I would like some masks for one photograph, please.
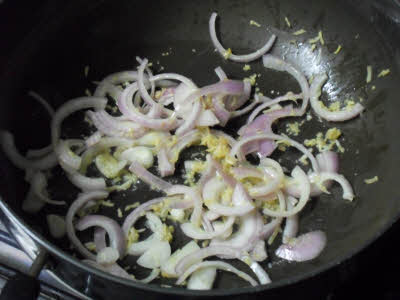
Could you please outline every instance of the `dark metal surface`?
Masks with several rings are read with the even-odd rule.
[[[1,195],[10,207],[35,230],[34,238],[56,256],[65,259],[55,264],[56,272],[76,288],[83,290],[89,286],[96,297],[105,293],[121,292],[121,286],[133,286],[141,290],[194,296],[218,294],[222,295],[254,292],[290,284],[319,273],[353,255],[380,235],[398,216],[400,209],[400,193],[396,187],[396,175],[400,165],[399,156],[400,144],[397,138],[399,104],[399,21],[395,1],[356,1],[190,1],[153,1],[151,5],[130,1],[89,1],[64,4],[50,2],[40,20],[42,25],[34,29],[4,69],[0,87],[3,108],[0,113],[0,127],[9,129],[15,134],[17,145],[21,149],[44,146],[49,142],[49,119],[38,105],[25,95],[31,88],[48,99],[56,107],[68,99],[82,95],[87,87],[93,90],[91,82],[113,72],[135,68],[135,55],[149,58],[157,72],[164,66],[165,70],[187,75],[201,86],[217,80],[212,70],[219,65],[233,78],[241,78],[250,75],[242,70],[242,65],[224,61],[213,49],[208,33],[208,19],[212,11],[218,11],[220,18],[218,27],[223,44],[240,54],[260,47],[272,32],[278,33],[278,40],[271,52],[300,67],[308,77],[323,70],[328,72],[330,79],[324,90],[323,99],[342,100],[362,97],[367,110],[361,117],[353,121],[334,125],[343,131],[346,152],[341,156],[341,171],[353,184],[357,197],[353,204],[342,200],[340,188],[335,187],[332,195],[319,197],[311,202],[301,216],[301,231],[321,229],[328,233],[328,246],[320,257],[308,263],[287,263],[277,260],[271,248],[272,268],[268,270],[274,282],[269,286],[253,288],[236,288],[244,283],[225,273],[217,283],[217,287],[224,288],[205,293],[161,288],[154,285],[144,286],[110,276],[81,265],[69,253],[68,242],[49,241],[44,215],[50,212],[65,214],[65,210],[48,206],[37,216],[26,216],[19,207],[27,189],[22,179],[23,174],[13,168],[3,155],[0,156]],[[290,90],[299,91],[296,84],[288,75],[264,70],[259,61],[251,64],[252,73],[261,73],[259,88],[267,94],[272,90],[283,93]],[[118,199],[112,195],[120,206],[139,201],[146,201],[155,195],[148,191],[139,189]],[[316,117],[304,126],[299,141],[333,125],[318,122]],[[88,129],[75,126],[86,126],[80,114],[66,122],[64,130],[70,137]],[[371,85],[365,86],[366,65],[373,65],[375,77],[380,69],[391,68],[392,74],[385,78],[375,79]],[[53,195],[73,201],[76,191],[55,180]],[[312,52],[306,40],[317,35],[319,30],[323,30],[326,46]],[[365,185],[363,180],[379,174],[380,182],[370,186]],[[302,28],[307,29],[306,34],[296,38],[290,33]],[[262,28],[248,26],[251,19],[263,24]],[[104,214],[117,216],[114,208],[102,210]],[[291,20],[293,28],[289,30],[284,21],[285,15]],[[85,78],[83,71],[86,65],[90,66],[89,78]],[[337,56],[333,53],[339,43],[344,48]],[[239,123],[229,123],[229,130],[234,131]],[[291,42],[294,38],[299,41],[298,48]],[[92,277],[87,277],[88,271],[96,274]],[[170,52],[167,57],[160,54]],[[284,128],[284,121],[278,128]]]

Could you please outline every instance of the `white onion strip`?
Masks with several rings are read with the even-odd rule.
[[[346,178],[342,175],[336,173],[330,172],[322,172],[315,174],[312,178],[313,181],[321,184],[326,181],[331,180],[333,180],[337,182],[342,186],[343,190],[343,199],[345,199],[351,201],[355,198],[354,193],[352,188],[350,184]]]
[[[90,108],[94,108],[98,110],[104,109],[107,103],[107,99],[100,97],[83,97],[66,101],[62,106],[58,108],[52,120],[51,127],[51,133],[53,149],[55,149],[59,141],[61,129],[61,125],[64,119],[76,111]]]
[[[321,105],[319,98],[321,94],[321,89],[325,82],[327,81],[328,77],[326,73],[322,73],[315,76],[311,85],[310,91],[310,95],[311,99],[310,98],[311,105],[316,114],[322,118],[331,121],[345,121],[353,118],[359,115],[365,108],[358,102],[350,111],[345,109],[340,111],[330,111]]]
[[[231,272],[237,275],[248,282],[253,286],[257,286],[258,284],[256,281],[247,274],[237,269],[231,265],[225,262],[221,261],[203,261],[205,262],[200,262],[195,264],[191,266],[180,276],[176,282],[177,286],[183,283],[186,279],[188,277],[197,270],[208,267],[213,267],[226,271]]]
[[[233,54],[227,55],[227,59],[237,62],[243,62],[241,63],[250,62],[257,59],[269,51],[275,42],[276,36],[272,35],[265,45],[261,48],[254,52],[250,54],[244,55],[237,55]],[[223,57],[227,53],[225,48],[221,44],[218,39],[216,34],[215,25],[217,13],[213,12],[210,18],[209,23],[209,31],[213,45]]]
[[[284,101],[301,99],[302,98],[302,94],[294,94],[290,92],[285,95],[278,97],[274,99],[271,99],[267,97],[256,94],[255,97],[255,102],[263,102],[263,103],[253,110],[247,120],[247,124],[251,123],[261,111],[267,108]]]
[[[304,172],[300,167],[296,166],[293,170],[292,172],[292,176],[296,178],[300,183],[301,191],[301,196],[297,204],[293,209],[284,211],[275,211],[268,208],[264,208],[263,211],[264,214],[273,217],[289,217],[296,214],[300,211],[301,211],[308,201],[308,200],[310,196],[310,182],[307,175]]]
[[[104,229],[107,233],[110,240],[110,244],[112,248],[118,250],[119,256],[121,259],[125,255],[126,249],[126,245],[124,235],[122,230],[118,223],[114,220],[108,217],[100,215],[89,215],[84,217],[78,221],[75,227],[77,230],[82,231],[87,229],[91,227],[100,227]]]
[[[181,224],[181,229],[185,235],[193,239],[197,239],[201,240],[208,239],[212,239],[219,236],[223,234],[229,229],[233,226],[235,219],[234,217],[229,217],[223,224],[221,227],[214,231],[207,232],[195,226],[191,223],[185,223]]]
[[[152,187],[165,192],[173,187],[173,185],[169,183],[154,175],[144,168],[140,163],[135,161],[136,162],[133,162],[129,168],[129,170],[135,174],[142,180],[148,184]]]
[[[286,62],[279,58],[268,54],[263,56],[263,63],[264,67],[272,69],[279,71],[284,71],[288,73],[294,77],[298,82],[301,88],[303,97],[303,101],[301,107],[296,115],[303,115],[307,108],[309,100],[310,94],[309,85],[307,80],[301,71],[296,68],[290,63]]]
[[[84,256],[92,260],[96,260],[96,255],[95,255],[85,248],[75,234],[75,230],[73,224],[73,219],[78,210],[82,208],[86,203],[92,200],[99,200],[104,199],[108,196],[108,192],[102,191],[95,191],[81,194],[71,205],[68,210],[66,217],[66,226],[67,234],[71,242],[78,251]]]
[[[47,185],[47,179],[45,175],[41,172],[39,171],[32,176],[31,184],[34,194],[42,201],[50,204],[57,205],[65,205],[66,203],[65,201],[61,201],[51,200],[48,196],[47,189],[46,191]]]
[[[9,132],[4,130],[0,130],[0,145],[2,149],[10,161],[17,167],[21,169],[28,170],[26,169],[44,170],[49,169],[57,165],[57,160],[56,156],[54,152],[49,153],[49,154],[42,158],[30,160],[21,155],[15,145],[13,135]]]
[[[146,203],[143,203],[135,209],[126,217],[122,226],[122,229],[126,237],[128,237],[130,228],[133,227],[136,222],[146,211],[151,209],[152,206],[158,204],[168,198],[165,197],[159,197],[161,198],[157,198],[144,202]]]
[[[235,156],[239,154],[242,146],[250,142],[257,140],[261,140],[265,139],[283,141],[288,143],[292,146],[296,148],[305,154],[311,162],[313,169],[317,172],[319,171],[319,167],[317,162],[313,155],[312,155],[310,151],[301,144],[287,137],[270,133],[265,133],[263,134],[258,134],[253,136],[247,137],[241,139],[232,147],[230,155]]]

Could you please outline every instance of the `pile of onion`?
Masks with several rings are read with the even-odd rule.
[[[115,275],[147,283],[160,276],[175,278],[178,285],[186,283],[189,289],[212,289],[217,269],[234,273],[253,286],[270,283],[271,279],[258,262],[268,259],[267,246],[276,236],[282,227],[282,243],[274,255],[289,261],[306,261],[316,258],[325,248],[327,241],[325,233],[318,230],[299,235],[299,214],[312,198],[328,190],[334,181],[341,185],[344,199],[353,200],[354,194],[349,183],[339,172],[338,155],[330,150],[314,155],[310,150],[291,138],[272,132],[271,125],[279,119],[305,115],[309,101],[316,114],[329,121],[343,121],[356,117],[364,108],[359,104],[349,111],[331,112],[322,107],[318,101],[323,83],[327,80],[326,74],[317,74],[311,86],[302,72],[286,61],[267,53],[275,42],[276,36],[272,35],[261,49],[247,55],[226,55],[226,51],[217,38],[215,29],[216,13],[212,13],[209,25],[210,35],[213,44],[220,54],[233,61],[243,63],[261,58],[265,68],[290,73],[298,82],[302,92],[296,96],[292,93],[273,99],[255,94],[251,102],[252,88],[248,81],[231,80],[219,66],[215,71],[220,81],[200,88],[190,79],[180,74],[170,73],[153,74],[146,59],[138,59],[138,70],[121,72],[107,76],[98,85],[93,96],[77,98],[66,102],[55,111],[38,95],[32,94],[47,110],[51,116],[51,144],[43,149],[31,150],[24,157],[15,147],[13,135],[7,131],[0,131],[0,146],[14,165],[25,170],[30,189],[22,208],[31,213],[37,212],[45,205],[67,205],[62,199],[53,199],[47,190],[48,170],[60,165],[68,179],[81,191],[69,208],[65,217],[52,215],[47,218],[52,235],[59,239],[66,233],[73,246],[81,255],[85,263]],[[139,179],[160,192],[160,198],[146,199],[123,219],[123,223],[105,216],[94,213],[97,206],[119,191],[128,189]],[[68,116],[83,109],[95,129],[90,137],[82,139],[61,139],[61,125]],[[163,178],[174,174],[181,151],[194,145],[204,145],[207,151],[206,160],[184,161],[187,178],[186,185],[175,184]],[[311,167],[308,171],[299,165],[289,170],[271,157],[279,142],[294,147],[311,162]],[[146,278],[136,279],[118,264],[127,255],[138,256],[137,265],[151,270]],[[210,129],[214,126],[229,126],[230,119],[250,113],[246,123],[238,132],[238,136],[231,136],[222,131]],[[177,249],[172,249],[173,230],[164,222],[168,217],[192,241]],[[90,250],[81,241],[77,232],[83,231],[94,227],[93,246]],[[239,270],[223,260],[239,259],[248,265],[253,274]],[[146,217],[146,227],[152,233],[145,239],[139,237],[142,230],[136,227],[137,219]],[[87,169],[93,163],[102,175],[98,177],[88,176]],[[127,178],[122,185],[110,185],[111,180],[123,176]],[[248,161],[249,156],[257,157],[260,162],[255,165]],[[284,104],[294,99],[301,100],[301,105]],[[149,171],[157,157],[156,171]],[[198,174],[199,179],[195,180],[193,174]],[[207,260],[216,256],[218,260]],[[115,107],[111,113],[109,106]]]

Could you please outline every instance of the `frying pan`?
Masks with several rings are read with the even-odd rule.
[[[84,292],[90,286],[90,296],[99,299],[129,299],[134,292],[137,297],[158,298],[161,293],[173,297],[230,296],[264,291],[288,285],[323,272],[350,257],[372,242],[397,220],[400,212],[400,193],[397,187],[397,173],[400,168],[398,130],[400,126],[399,77],[400,60],[399,45],[400,5],[398,1],[340,1],[336,0],[310,1],[247,0],[161,1],[91,1],[50,2],[44,7],[37,25],[21,43],[4,68],[0,82],[0,93],[2,100],[0,126],[14,133],[18,149],[39,148],[49,143],[49,119],[41,107],[27,97],[27,91],[33,90],[39,93],[55,107],[72,98],[82,96],[86,88],[93,89],[92,81],[101,80],[105,75],[122,70],[136,68],[135,55],[149,58],[153,62],[155,71],[161,72],[161,68],[188,76],[200,86],[217,81],[212,69],[220,65],[232,79],[248,76],[240,65],[223,60],[214,50],[209,38],[208,20],[212,11],[219,12],[218,32],[223,44],[237,53],[246,53],[260,47],[272,33],[278,34],[278,40],[270,53],[284,58],[299,67],[307,77],[322,71],[328,72],[329,82],[324,86],[322,100],[327,101],[343,101],[351,97],[358,101],[362,100],[366,110],[360,118],[344,123],[327,124],[315,118],[304,126],[297,140],[302,140],[335,125],[342,130],[345,153],[340,156],[340,173],[344,174],[353,185],[357,198],[350,203],[342,199],[340,187],[334,185],[331,195],[324,195],[312,200],[301,214],[300,233],[318,229],[324,230],[328,237],[327,247],[317,259],[302,263],[287,263],[273,255],[277,242],[269,250],[270,267],[263,263],[274,283],[264,286],[248,287],[239,279],[229,274],[219,274],[213,291],[194,291],[161,286],[172,282],[160,279],[149,286],[115,277],[84,265],[74,256],[67,240],[57,241],[50,237],[44,217],[49,213],[66,214],[66,208],[47,206],[38,214],[28,215],[20,209],[28,187],[23,179],[23,173],[13,167],[4,155],[0,155],[0,174],[1,208],[9,218],[9,226],[31,256],[37,244],[51,254],[50,268],[71,286]],[[260,73],[259,88],[267,94],[300,91],[296,83],[288,74],[265,70],[258,61],[251,64],[251,73]],[[140,184],[137,190],[110,196],[119,207],[138,201],[143,202],[155,197],[157,193]],[[72,202],[78,191],[61,179],[61,171],[56,170],[50,185],[53,197]],[[67,137],[79,137],[90,132],[82,120],[82,115],[77,114],[66,121],[62,129]],[[308,39],[316,36],[322,29],[326,45],[319,50],[311,51]],[[366,65],[372,65],[375,75],[372,84],[365,84]],[[98,212],[120,221],[114,207]],[[244,120],[228,123],[227,130],[234,133]],[[295,151],[280,156],[289,164],[294,161]],[[391,68],[390,76],[382,78],[376,77],[379,70]],[[380,180],[372,185],[365,185],[364,179],[379,175]],[[307,33],[296,38],[291,33],[303,27]],[[173,246],[184,242],[184,237],[177,233]],[[261,28],[249,26],[251,18],[261,24]],[[286,120],[277,125],[278,132],[284,131]],[[84,68],[87,64],[90,68],[88,79],[84,75]],[[133,270],[137,277],[146,275],[140,270]],[[34,240],[29,252],[25,241]],[[340,53],[333,54],[339,44],[343,47]],[[285,15],[291,22],[292,29],[285,23]]]

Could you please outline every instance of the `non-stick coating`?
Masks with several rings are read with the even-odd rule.
[[[257,81],[262,92],[268,96],[289,91],[299,92],[299,88],[294,80],[286,74],[265,70],[259,60],[251,64],[251,72],[242,71],[243,65],[225,61],[214,50],[209,38],[208,20],[212,11],[219,12],[218,30],[222,43],[237,53],[246,53],[261,47],[273,32],[279,37],[271,52],[296,65],[309,77],[323,71],[328,73],[329,81],[324,88],[322,98],[325,102],[350,99],[362,102],[366,109],[362,116],[352,121],[337,124],[321,122],[315,117],[303,125],[297,140],[314,137],[317,132],[335,126],[342,129],[345,152],[340,155],[340,170],[351,182],[358,197],[351,203],[342,199],[340,186],[333,186],[331,195],[324,195],[312,200],[301,214],[301,232],[319,229],[326,231],[329,245],[317,259],[303,263],[290,263],[277,259],[273,253],[280,239],[269,249],[271,268],[264,264],[274,283],[270,286],[282,285],[316,273],[350,256],[379,235],[388,224],[394,221],[400,212],[399,192],[396,175],[400,165],[398,153],[400,146],[397,134],[400,123],[398,116],[400,110],[398,66],[399,60],[395,38],[387,39],[383,30],[394,28],[394,23],[381,24],[379,10],[374,10],[373,18],[366,19],[355,7],[356,2],[336,1],[186,1],[91,1],[69,4],[62,10],[55,10],[53,16],[44,20],[25,42],[5,71],[0,90],[3,101],[0,127],[11,130],[15,134],[17,146],[22,150],[43,146],[49,143],[49,119],[43,109],[26,96],[28,90],[35,90],[56,107],[69,99],[83,95],[86,89],[93,91],[93,83],[114,72],[136,68],[135,56],[146,57],[151,61],[155,72],[166,71],[180,73],[192,78],[199,86],[215,82],[214,67],[221,66],[231,78],[243,78],[254,73],[261,74]],[[33,216],[24,214],[19,207],[27,189],[22,172],[15,170],[5,157],[1,155],[1,192],[5,201],[33,228],[71,255],[68,242],[51,240],[45,222],[45,215],[51,212],[66,214],[66,209],[48,206],[40,213]],[[142,185],[137,190],[110,196],[121,207],[137,201],[143,202],[157,195]],[[86,123],[82,122],[83,113],[67,120],[63,129],[67,137],[80,137],[89,133]],[[55,197],[72,202],[78,192],[69,185],[58,182],[56,173],[51,193]],[[215,288],[230,288],[223,293],[238,292],[237,287],[246,285],[233,275],[223,273],[218,276]],[[316,36],[320,29],[323,33],[325,44],[312,51],[308,39]],[[373,83],[366,85],[366,65],[371,65],[374,71]],[[114,208],[103,208],[100,213],[114,217],[121,223]],[[387,68],[392,69],[389,77],[377,78],[377,72]],[[366,185],[363,180],[378,175],[380,181],[372,185]],[[235,132],[241,123],[237,121],[228,124],[228,132]],[[295,159],[300,157],[293,151],[276,157]],[[303,28],[308,32],[297,37],[290,33]],[[287,121],[278,123],[278,132],[284,132]],[[251,19],[261,24],[260,28],[248,25]],[[84,66],[90,66],[88,79],[84,75]],[[340,53],[333,54],[339,44],[343,47]],[[291,21],[291,29],[285,23],[285,16]]]

